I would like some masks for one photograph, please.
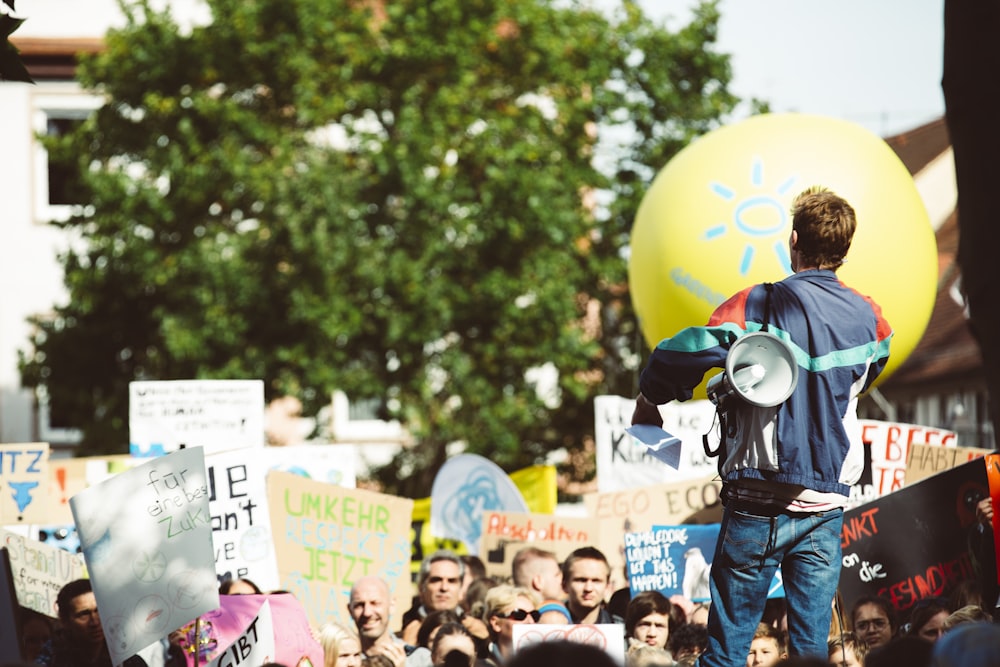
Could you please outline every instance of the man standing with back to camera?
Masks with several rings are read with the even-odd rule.
[[[724,512],[712,567],[708,651],[700,658],[700,667],[743,667],[776,569],[781,566],[788,613],[790,655],[827,657],[826,643],[841,566],[840,534],[850,486],[858,481],[863,468],[863,446],[856,411],[858,398],[876,379],[887,363],[892,331],[875,302],[841,283],[835,272],[844,262],[856,228],[855,210],[842,198],[823,188],[812,188],[798,195],[792,205],[792,230],[788,243],[793,274],[781,281],[746,287],[717,308],[705,326],[687,328],[658,344],[642,373],[632,424],[663,424],[657,406],[673,400],[689,400],[709,369],[723,367],[729,350],[741,335],[766,329],[788,344],[799,367],[798,380],[788,400],[774,407],[755,407],[734,398],[727,401],[727,410],[719,467],[723,483]]]

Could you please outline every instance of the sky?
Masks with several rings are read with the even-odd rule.
[[[944,0],[719,0],[720,19],[717,51],[730,54],[733,73],[730,91],[743,98],[757,97],[769,102],[774,112],[798,112],[832,116],[860,124],[883,138],[909,130],[945,115],[942,89]],[[694,0],[638,0],[648,16],[674,30],[688,23]],[[591,0],[595,6],[617,6],[620,0]]]

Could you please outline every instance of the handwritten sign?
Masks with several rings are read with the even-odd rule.
[[[862,431],[862,440],[870,445],[874,491],[877,496],[882,496],[902,488],[905,482],[907,462],[909,460],[911,447],[916,444],[924,444],[939,447],[953,447],[957,445],[956,434],[952,431],[911,424],[870,420],[859,420]]]
[[[55,601],[59,591],[66,583],[85,577],[85,566],[82,554],[72,554],[66,551],[26,537],[0,527],[0,541],[7,550],[12,568],[13,580],[19,604],[23,606],[53,618],[58,618]]]
[[[922,598],[948,595],[960,581],[976,579],[967,545],[970,530],[976,530],[975,505],[989,493],[984,461],[976,460],[942,472],[860,506],[845,511],[841,542],[843,557],[840,581],[840,590],[849,609],[860,596],[879,595],[889,600],[897,611],[906,611]]]
[[[336,621],[348,626],[354,621],[347,614],[350,589],[359,576],[378,575],[388,583],[397,609],[408,609],[412,595],[409,573],[410,551],[409,531],[413,505],[413,500],[357,489],[349,489],[308,479],[281,471],[270,471],[267,476],[267,489],[279,574],[280,588],[293,594],[301,601],[311,622],[318,626],[327,621]]]
[[[182,445],[188,447],[203,447],[206,453],[246,447],[261,447],[265,444],[264,425],[264,397],[263,382],[259,380],[176,380],[172,381],[138,381],[129,383],[129,427],[130,453],[134,456],[156,456],[179,449]]]
[[[584,494],[584,503],[589,517],[596,521],[601,549],[608,559],[612,570],[612,585],[615,589],[627,586],[624,544],[621,536],[628,532],[650,531],[654,525],[671,524],[695,524],[720,523],[722,516],[721,483],[714,474],[706,477],[611,492]]]
[[[913,444],[910,448],[906,461],[905,478],[905,484],[910,485],[935,474],[989,454],[992,450],[969,447],[952,447],[933,445]]]
[[[598,486],[600,492],[605,493],[701,477],[717,472],[718,459],[705,456],[702,440],[703,435],[709,434],[711,447],[716,445],[718,436],[714,428],[716,409],[710,400],[702,400],[670,403],[659,407],[664,420],[663,428],[681,441],[680,457],[675,468],[658,460],[633,436],[625,432],[630,424],[636,400],[617,396],[597,396],[595,400],[595,436]]]
[[[275,645],[272,661],[290,667],[302,664],[303,659],[307,659],[315,667],[323,665],[323,649],[314,637],[303,607],[293,595],[285,593],[262,595],[221,595],[219,608],[202,615],[198,624],[201,635],[199,664],[219,659],[224,647],[238,643],[238,638],[251,625],[263,603],[267,603],[271,613],[272,634]],[[184,648],[189,667],[196,667],[194,656],[194,624],[190,624],[179,632],[179,644]]]
[[[276,590],[279,585],[265,481],[268,466],[262,457],[247,456],[244,449],[206,455],[210,516],[217,574],[220,578],[249,578],[264,590]]]
[[[710,572],[721,524],[702,525],[658,525],[647,531],[625,534],[625,548],[629,585],[632,595],[645,591],[655,590],[667,596],[680,595],[695,602],[710,601]],[[772,579],[767,598],[785,597],[780,567]]]
[[[23,444],[0,444],[0,524],[6,525],[17,524],[35,524],[43,522],[48,513],[48,509],[49,445],[45,443],[27,443]]]
[[[275,640],[271,607],[266,598],[260,606],[257,615],[252,618],[241,633],[216,657],[209,663],[209,667],[260,667],[275,660]]]
[[[623,628],[620,624],[585,624],[563,625],[525,624],[514,624],[512,638],[514,653],[541,642],[557,642],[568,641],[591,646],[605,651],[619,664],[625,664],[625,644]]]
[[[218,606],[218,590],[215,572],[204,456],[202,448],[188,448],[160,457],[121,473],[72,497],[70,503],[100,614],[113,664],[119,663],[195,617]]]
[[[598,536],[593,520],[579,517],[561,517],[550,515],[512,512],[490,511],[483,514],[482,542],[481,553],[488,575],[500,581],[511,582],[514,555],[524,546],[533,546],[553,552],[559,561],[564,560],[574,549],[598,543]]]

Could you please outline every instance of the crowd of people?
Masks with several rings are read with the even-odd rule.
[[[773,665],[972,666],[1000,664],[1000,627],[992,621],[994,606],[972,598],[957,603],[927,598],[908,610],[905,623],[897,623],[890,605],[875,597],[857,601],[848,626],[834,611],[842,563],[841,539],[844,509],[864,467],[864,448],[857,422],[857,401],[886,368],[893,331],[877,303],[843,283],[836,273],[845,262],[858,222],[850,203],[824,187],[810,187],[793,199],[787,254],[792,274],[779,281],[748,286],[717,306],[705,326],[688,327],[656,345],[641,373],[632,424],[663,426],[662,404],[690,399],[709,369],[725,368],[735,374],[715,386],[721,441],[709,455],[718,457],[724,510],[709,582],[712,603],[707,616],[690,600],[649,592],[610,591],[611,570],[606,556],[593,546],[577,549],[560,562],[554,554],[529,547],[516,555],[509,583],[489,580],[480,560],[438,551],[420,563],[413,606],[395,620],[388,581],[368,575],[352,583],[348,608],[352,626],[323,625],[315,630],[323,645],[325,667],[557,667],[565,661],[554,647],[535,652],[515,645],[515,628],[528,623],[621,627],[625,666],[769,667]],[[43,645],[37,660],[51,667],[104,667],[99,616],[88,586],[86,594],[59,600],[61,631]],[[737,370],[728,363],[731,351],[748,346],[769,350],[766,359],[788,352],[787,392],[776,392],[767,400],[736,400],[752,393],[765,372],[761,362]],[[173,667],[177,646],[167,638],[136,657],[136,667]],[[785,596],[783,610],[765,600],[779,567]],[[579,656],[573,665],[601,665],[599,658]],[[220,592],[231,596],[237,581]],[[77,642],[79,650],[66,650],[67,642]],[[971,654],[981,655],[983,662],[969,662]]]
[[[417,574],[412,606],[396,620],[390,583],[377,576],[362,576],[351,587],[347,610],[352,624],[326,622],[312,629],[328,667],[542,667],[544,663],[524,664],[525,648],[515,646],[515,627],[527,624],[564,625],[599,624],[619,627],[624,641],[624,667],[693,667],[708,647],[707,617],[711,606],[651,590],[630,595],[627,589],[610,591],[611,570],[605,555],[595,547],[578,548],[561,562],[553,552],[529,546],[519,550],[512,563],[509,583],[487,575],[483,562],[478,557],[441,550],[423,559]],[[1000,625],[994,622],[992,606],[984,603],[974,582],[968,581],[957,587],[949,598],[927,598],[910,608],[902,622],[887,599],[869,596],[855,601],[848,614],[834,614],[828,635],[828,659],[790,655],[785,612],[781,599],[771,600],[758,623],[745,661],[746,667],[771,667],[821,665],[849,667],[918,667],[1000,665]],[[20,628],[24,662],[56,667],[112,667],[91,582],[84,578],[64,585],[57,598],[58,621],[24,609]],[[190,650],[176,632],[125,661],[124,667],[187,667]],[[249,579],[223,581],[220,595],[263,594]],[[984,656],[984,662],[969,662],[969,654],[977,651]],[[960,662],[948,661],[958,650],[964,656]],[[306,667],[273,663],[268,667]]]

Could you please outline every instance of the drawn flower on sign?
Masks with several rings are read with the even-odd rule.
[[[133,560],[132,569],[135,576],[139,581],[146,583],[151,583],[157,581],[163,576],[167,565],[165,556],[159,552],[152,552],[150,553],[141,553]]]

